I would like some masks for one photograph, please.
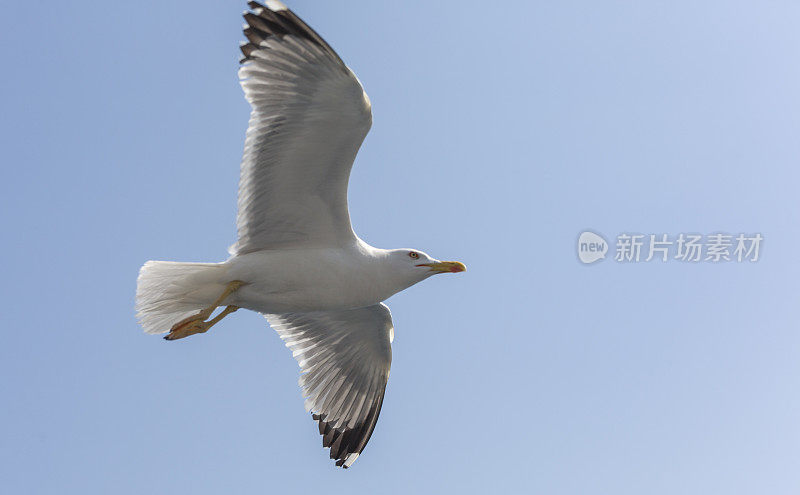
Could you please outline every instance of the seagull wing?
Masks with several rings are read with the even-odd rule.
[[[393,329],[390,311],[384,304],[348,310],[265,315],[270,324],[293,353],[301,368],[300,385],[306,398],[305,406],[319,425],[324,447],[330,447],[330,457],[337,460],[336,466],[349,467],[364,449],[373,431],[379,415],[390,370]]]
[[[305,246],[312,247],[341,246],[354,240],[347,203],[347,188],[351,167],[358,150],[371,125],[371,106],[359,80],[325,41],[290,10],[276,0],[268,0],[265,6],[255,2],[247,3],[252,10],[244,14],[245,22],[244,33],[248,41],[240,46],[243,53],[239,75],[246,98],[252,107],[241,169],[237,219],[238,241],[231,249],[232,254],[243,254],[264,249]]]

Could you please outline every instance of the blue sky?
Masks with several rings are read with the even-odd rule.
[[[800,336],[798,332],[800,103],[800,7],[794,2],[317,2],[296,0],[289,6],[322,34],[359,76],[373,103],[374,125],[356,161],[349,190],[353,225],[362,238],[379,247],[417,247],[439,258],[464,260],[468,273],[434,278],[389,299],[395,325],[393,368],[380,421],[362,458],[346,473],[334,468],[300,399],[297,364],[260,315],[240,311],[207,334],[172,343],[140,333],[133,310],[136,273],[145,260],[222,261],[234,240],[235,194],[248,110],[236,78],[243,2],[8,2],[0,21],[2,119],[0,123],[3,337],[0,349],[0,482],[7,493],[331,493],[794,494],[800,489]],[[578,263],[575,243],[587,228],[613,239],[618,233],[762,233],[764,240],[758,263]]]

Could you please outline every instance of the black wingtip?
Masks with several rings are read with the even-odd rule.
[[[326,415],[312,413],[312,418],[319,424],[319,431],[322,436],[323,446],[330,448],[330,458],[334,460],[337,467],[348,468],[344,464],[350,454],[361,454],[373,433],[381,408],[383,400],[382,392],[379,399],[371,408],[364,422],[352,428],[344,428],[340,429],[334,428],[326,420]]]
[[[273,10],[255,1],[249,1],[247,4],[252,11],[242,13],[246,23],[244,33],[248,40],[241,48],[244,58],[239,62],[245,62],[251,59],[250,54],[259,48],[264,40],[274,37],[282,38],[286,36],[295,36],[317,45],[332,56],[342,64],[341,60],[332,48],[310,27],[289,9]]]

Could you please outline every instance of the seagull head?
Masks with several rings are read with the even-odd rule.
[[[392,263],[398,271],[402,271],[410,279],[415,283],[436,274],[445,273],[456,273],[465,271],[466,267],[463,263],[456,261],[444,261],[438,260],[419,250],[413,249],[397,249],[391,251],[391,257]]]

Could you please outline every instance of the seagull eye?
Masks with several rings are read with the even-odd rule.
[[[418,253],[412,251],[408,254],[410,258],[414,259],[415,260],[419,259],[419,257],[420,257]]]

